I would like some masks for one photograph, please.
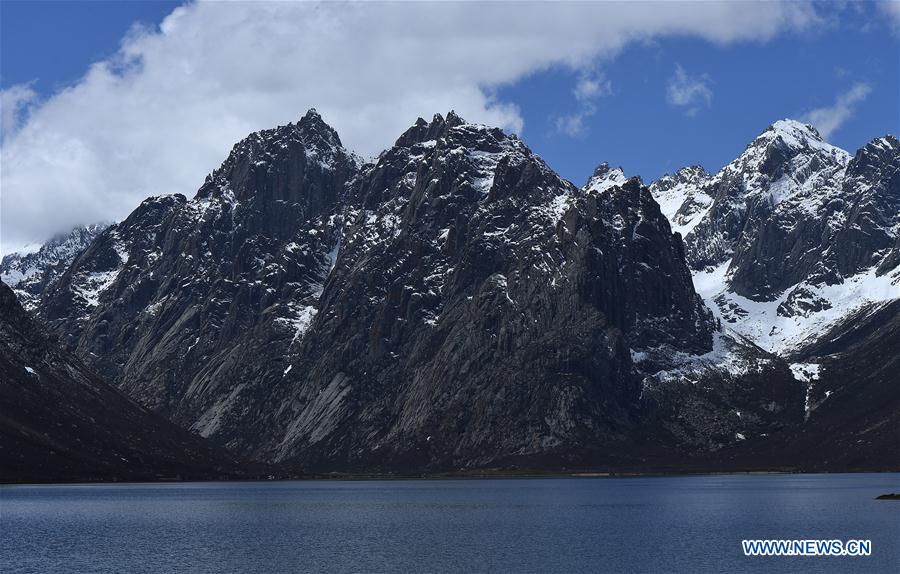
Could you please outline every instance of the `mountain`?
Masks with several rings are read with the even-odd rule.
[[[312,109],[299,122],[252,134],[237,144],[191,200],[179,195],[149,198],[126,219],[99,234],[40,299],[39,317],[85,361],[135,401],[238,453],[300,470],[404,472],[509,466],[643,469],[768,464],[758,456],[753,464],[728,452],[751,452],[760,444],[787,444],[807,419],[807,385],[797,383],[797,364],[727,328],[722,310],[704,304],[698,257],[731,258],[742,246],[723,243],[733,232],[706,219],[745,217],[725,209],[742,202],[734,173],[727,181],[692,167],[648,187],[603,163],[581,189],[558,176],[514,134],[464,121],[454,113],[418,120],[372,162],[364,163],[342,145],[337,133]],[[668,212],[719,241],[703,256],[669,224]],[[668,194],[664,214],[653,195]]]
[[[12,253],[4,255],[0,263],[0,280],[12,288],[25,308],[30,310],[35,307],[42,293],[64,273],[78,253],[88,246],[99,233],[110,225],[105,223],[83,226],[79,226],[66,233],[57,235],[34,251],[26,253]]]
[[[671,203],[667,214],[676,228],[684,214],[697,214],[684,228],[687,260],[692,269],[694,285],[727,332],[789,362],[793,377],[806,388],[804,422],[767,445],[758,444],[722,457],[746,461],[767,458],[775,465],[802,464],[810,468],[870,468],[871,461],[883,459],[885,467],[897,467],[896,445],[900,443],[900,403],[897,399],[898,371],[894,361],[900,342],[897,337],[900,314],[900,142],[890,135],[875,139],[852,155],[825,142],[813,127],[785,119],[770,126],[736,159],[714,176],[685,181],[678,194],[671,175],[649,185],[660,204]],[[702,173],[701,168],[691,167],[679,172]]]
[[[900,143],[891,136],[877,138],[852,155],[823,141],[814,128],[791,120],[780,120],[757,137],[740,156],[714,176],[686,184],[680,194],[671,194],[671,178],[665,177],[649,186],[660,203],[684,196],[685,200],[669,216],[676,227],[686,213],[695,213],[688,226],[680,229],[685,235],[687,259],[693,271],[695,286],[727,328],[771,352],[786,356],[811,343],[832,324],[870,304],[900,298],[900,258],[897,241],[900,236]]]
[[[0,283],[0,431],[0,452],[3,462],[0,466],[0,482],[21,482],[119,480],[152,480],[164,478],[216,478],[239,472],[239,463],[235,458],[141,407],[102,381],[79,361],[49,338],[20,305],[11,289]]]

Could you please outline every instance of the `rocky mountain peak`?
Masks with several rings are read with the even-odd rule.
[[[683,197],[686,191],[702,188],[712,177],[702,166],[697,165],[683,167],[671,174],[665,174],[658,179],[652,182],[649,186],[655,197],[661,197],[667,194]]]
[[[888,134],[874,139],[858,150],[851,161],[854,164],[852,170],[864,169],[868,166],[873,167],[884,164],[890,164],[900,152],[900,142],[892,135]]]
[[[310,108],[302,118],[294,125],[301,138],[311,142],[317,140],[325,143],[331,147],[343,147],[338,134],[332,127],[325,122],[315,108]]]
[[[335,180],[344,181],[354,176],[362,163],[360,159],[343,147],[337,132],[324,121],[315,109],[310,109],[298,122],[252,133],[234,146],[228,157],[219,168],[209,175],[195,198],[243,202],[270,201],[284,201],[306,205],[314,210],[324,204],[332,204],[343,190],[328,183]]]
[[[663,176],[666,177],[670,177],[673,182],[680,183],[705,183],[705,181],[711,178],[711,174],[701,165],[684,166],[670,176]]]
[[[452,110],[447,114],[446,118],[439,113],[435,113],[430,123],[421,117],[396,140],[394,147],[404,148],[423,143],[437,140],[446,136],[449,129],[465,126],[477,126],[477,124],[470,124],[458,115]],[[502,134],[501,130],[495,128],[494,131],[498,132]]]
[[[772,181],[784,176],[796,174],[799,178],[828,166],[844,166],[851,159],[847,152],[824,141],[818,131],[812,126],[795,120],[783,119],[772,124],[750,144],[741,156],[728,166],[733,170],[755,175],[754,172],[767,177]]]
[[[593,174],[586,183],[582,189],[588,192],[602,193],[612,187],[624,185],[628,178],[621,167],[611,168],[608,162],[601,162],[595,169]]]
[[[813,126],[793,119],[786,118],[777,121],[770,125],[761,137],[771,134],[774,137],[780,137],[787,143],[801,143],[805,141],[811,140],[815,142],[824,142],[824,141],[817,129]]]

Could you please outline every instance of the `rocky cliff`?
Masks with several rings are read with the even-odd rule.
[[[715,176],[691,167],[648,187],[603,163],[581,189],[559,177],[516,136],[450,115],[418,120],[375,160],[366,164],[343,147],[337,134],[312,109],[299,122],[253,134],[238,144],[191,200],[179,195],[147,199],[130,217],[100,234],[41,298],[39,315],[78,355],[138,402],[241,454],[302,469],[383,471],[442,470],[503,465],[643,468],[688,457],[715,465],[716,453],[785,435],[804,423],[806,386],[799,384],[789,362],[737,331],[719,328],[732,317],[721,307],[703,304],[720,269],[750,248],[742,229],[762,229],[778,204],[792,198],[788,191],[774,199],[769,183],[789,180],[802,187],[848,171],[849,157],[819,141],[811,131],[790,135],[796,126],[778,124],[755,141],[741,159]],[[891,159],[862,161],[877,198]],[[871,220],[883,204],[873,198],[856,218]]]

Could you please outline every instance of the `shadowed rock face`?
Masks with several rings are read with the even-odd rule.
[[[358,467],[398,464],[457,466],[482,465],[505,457],[538,455],[623,442],[639,421],[640,382],[632,368],[629,349],[665,343],[687,351],[710,348],[712,321],[692,289],[679,242],[645,189],[636,181],[598,195],[579,191],[553,173],[519,141],[496,130],[465,124],[452,114],[445,120],[437,116],[428,126],[418,124],[361,177],[351,193],[363,207],[349,217],[336,267],[327,281],[313,325],[305,337],[292,370],[305,381],[291,401],[296,411],[286,414],[287,435],[277,448],[277,457],[314,465],[336,460]]]
[[[341,147],[336,135],[313,110],[298,123],[254,134],[235,146],[224,165],[210,175],[193,200],[178,195],[148,199],[124,221],[107,230],[79,256],[55,288],[45,296],[42,314],[55,331],[68,339],[79,355],[139,402],[207,436],[237,425],[255,424],[248,416],[268,393],[266,375],[278,368],[298,334],[306,309],[312,309],[330,265],[327,256],[335,243],[335,208],[347,182],[358,171],[358,161]],[[235,423],[223,423],[230,416]]]
[[[0,447],[3,463],[0,467],[0,481],[27,482],[102,480],[149,480],[161,478],[213,478],[235,472],[239,464],[232,457],[143,408],[103,382],[77,359],[62,349],[37,326],[17,302],[14,293],[4,284],[0,283],[0,415]]]
[[[681,242],[638,179],[581,191],[555,174],[519,140],[496,129],[468,124],[454,114],[418,121],[373,163],[364,165],[342,147],[338,137],[313,110],[298,123],[248,136],[207,180],[193,200],[177,196],[149,199],[126,220],[101,234],[42,301],[41,314],[82,356],[132,397],[186,427],[257,458],[320,468],[452,468],[514,458],[623,447],[643,416],[640,405],[644,377],[631,358],[645,349],[697,355],[711,350],[714,321],[692,288]]]

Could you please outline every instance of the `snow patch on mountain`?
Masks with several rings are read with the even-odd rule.
[[[672,175],[667,174],[652,183],[649,187],[651,193],[659,205],[662,212],[671,223],[672,231],[680,233],[684,238],[702,220],[712,204],[713,199],[704,189],[711,178],[710,174],[700,166],[691,166],[680,169]]]
[[[729,262],[715,268],[694,273],[694,287],[726,330],[747,338],[765,350],[780,355],[785,355],[812,341],[842,319],[870,305],[888,301],[900,297],[900,268],[880,276],[873,267],[833,285],[803,283],[787,290],[773,301],[754,301],[730,291],[727,286]],[[789,315],[784,312],[784,305],[790,295],[801,288],[820,302],[817,310]]]
[[[587,192],[602,193],[613,187],[624,185],[628,178],[621,167],[611,168],[607,162],[603,162],[596,168],[594,173],[582,189]]]
[[[108,222],[77,227],[66,233],[59,234],[43,244],[31,244],[26,249],[5,255],[0,262],[0,279],[12,288],[23,307],[30,310],[34,308],[41,293],[56,281],[78,254],[86,248],[95,237],[108,227]]]

